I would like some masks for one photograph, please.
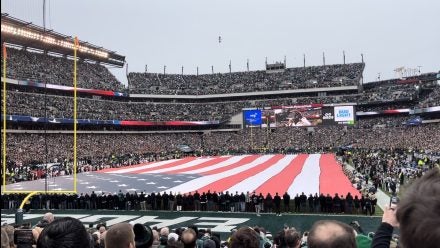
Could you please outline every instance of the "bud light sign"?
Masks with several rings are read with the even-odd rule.
[[[255,110],[244,110],[244,117],[245,125],[261,125],[262,123],[262,111],[258,109],[253,109]]]
[[[335,106],[334,109],[334,121],[340,124],[354,124],[354,110],[353,106]]]

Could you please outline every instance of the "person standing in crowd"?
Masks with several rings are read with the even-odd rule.
[[[32,230],[32,232],[34,239],[35,243],[37,241],[41,233],[44,229],[47,226],[54,221],[54,215],[50,212],[46,213],[45,213],[42,219],[43,220],[40,220]]]
[[[246,212],[250,212],[253,211],[252,196],[248,190],[245,196],[245,203],[246,201],[245,210]]]
[[[352,214],[354,202],[353,204],[353,200],[354,201],[352,196],[350,192],[349,191],[346,198],[347,212],[348,214]]]
[[[244,192],[241,192],[240,196],[239,197],[239,211],[242,212],[246,211],[246,194],[245,196]]]
[[[200,211],[201,205],[200,199],[200,195],[197,190],[196,190],[194,194],[194,210],[196,211]]]
[[[294,196],[294,202],[295,206],[294,211],[298,213],[299,211],[300,213],[300,199],[299,194],[296,194],[295,198]]]
[[[272,213],[273,207],[273,199],[270,193],[267,193],[266,197],[264,201],[264,206],[265,206],[264,208],[267,213]]]
[[[204,191],[200,197],[200,201],[201,211],[207,211],[207,195],[205,193]]]
[[[162,196],[163,206],[163,210],[168,210],[169,204],[169,194],[168,196],[167,192],[164,192]]]
[[[119,223],[114,225],[106,232],[104,243],[105,241],[105,248],[135,248],[135,235],[133,229],[133,227],[128,223]]]
[[[258,201],[258,196],[255,191],[254,191],[251,197],[254,208],[257,216],[260,216],[260,207]]]
[[[263,212],[265,211],[264,206],[264,201],[265,199],[261,192],[260,193],[258,196],[258,201],[260,212],[262,211]]]
[[[174,210],[175,196],[174,196],[172,191],[170,191],[169,195],[168,199],[169,198],[168,202],[169,204],[168,206],[170,211],[173,211]]]
[[[74,218],[68,217],[57,219],[55,220],[45,227],[39,236],[35,246],[38,248],[57,248],[61,247],[66,248],[75,248],[82,247],[87,248],[92,247],[92,241],[91,236],[86,230],[83,224],[78,220]],[[114,246],[106,245],[106,248],[118,247],[119,248],[123,246]]]
[[[371,248],[386,248],[390,247],[390,242],[392,237],[393,229],[399,226],[400,232],[400,242],[403,247],[415,247],[434,248],[438,247],[440,238],[440,213],[438,210],[440,206],[440,197],[438,197],[440,190],[440,168],[437,167],[432,169],[419,179],[417,180],[407,189],[403,198],[397,205],[393,204],[385,207],[384,213],[382,218],[382,222],[374,236]]]
[[[276,216],[281,216],[281,198],[278,194],[278,192],[276,192],[273,200],[275,207]]]
[[[314,223],[312,227],[309,232],[307,240],[307,247],[312,248],[330,248],[337,247],[356,248],[357,246],[355,237],[355,233],[352,227],[344,223],[338,221],[332,220],[322,220]]]
[[[179,191],[178,194],[176,196],[176,211],[182,211],[183,197]]]

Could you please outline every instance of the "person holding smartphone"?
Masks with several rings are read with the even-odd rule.
[[[438,247],[438,243],[440,239],[440,212],[438,208],[440,205],[440,199],[439,195],[440,189],[440,168],[433,168],[422,177],[414,182],[405,192],[404,198],[399,202],[398,198],[392,197],[389,205],[385,207],[382,222],[374,236],[371,248],[376,248],[389,247],[391,241],[394,228],[400,228],[400,242],[403,247],[418,247],[431,248]]]

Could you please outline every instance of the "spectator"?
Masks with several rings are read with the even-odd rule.
[[[135,247],[138,248],[150,248],[153,243],[153,235],[152,231],[150,227],[142,224],[137,223],[133,226],[133,230],[135,237]]]
[[[105,238],[105,248],[132,248],[136,247],[135,244],[135,235],[133,231],[133,227],[130,224],[126,223],[120,223],[113,225],[107,232]]]
[[[58,248],[62,247],[64,248],[93,247],[93,245],[90,234],[86,230],[83,224],[79,220],[69,217],[64,218],[56,219],[44,228],[39,237],[37,241],[37,248]]]
[[[184,248],[194,248],[196,247],[196,243],[197,237],[196,233],[193,229],[189,228],[182,232],[181,239],[182,243],[184,244]]]
[[[1,231],[1,248],[8,248],[10,247],[10,243],[8,235],[5,229],[2,226]]]
[[[322,221],[315,222],[310,231],[307,239],[307,243],[309,248],[330,248],[334,247],[347,248],[356,248],[355,232],[350,226],[344,223],[338,221],[326,220],[320,220]]]
[[[38,240],[39,236],[45,227],[47,226],[54,221],[54,215],[50,212],[46,213],[45,213],[42,219],[43,220],[40,220],[32,230],[32,232],[34,239],[35,243]]]
[[[5,231],[8,237],[9,242],[9,246],[6,247],[10,248],[14,248],[17,246],[14,243],[14,227],[11,225],[5,225],[0,229],[5,230]],[[2,240],[3,242],[3,237]]]
[[[235,248],[260,248],[259,237],[259,236],[252,228],[248,227],[241,227],[233,234],[230,240],[229,245],[228,247]]]
[[[440,239],[440,215],[438,209],[440,206],[440,198],[438,197],[440,190],[440,168],[435,168],[428,172],[421,178],[413,183],[406,192],[405,196],[397,206],[391,205],[390,207],[386,207],[382,218],[382,222],[374,237],[372,247],[378,248],[383,247],[389,247],[392,236],[393,228],[400,227],[400,240],[403,247],[419,247],[422,243],[425,248],[437,247]]]
[[[285,232],[284,240],[285,238],[286,247],[289,248],[299,248],[301,244],[301,237],[299,233],[293,228],[289,229]]]

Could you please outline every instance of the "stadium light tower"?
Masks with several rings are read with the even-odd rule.
[[[344,66],[346,61],[345,60],[345,51],[343,51],[343,62]]]
[[[303,66],[305,69],[306,65],[305,66],[306,63],[306,57],[304,53],[303,55]]]

